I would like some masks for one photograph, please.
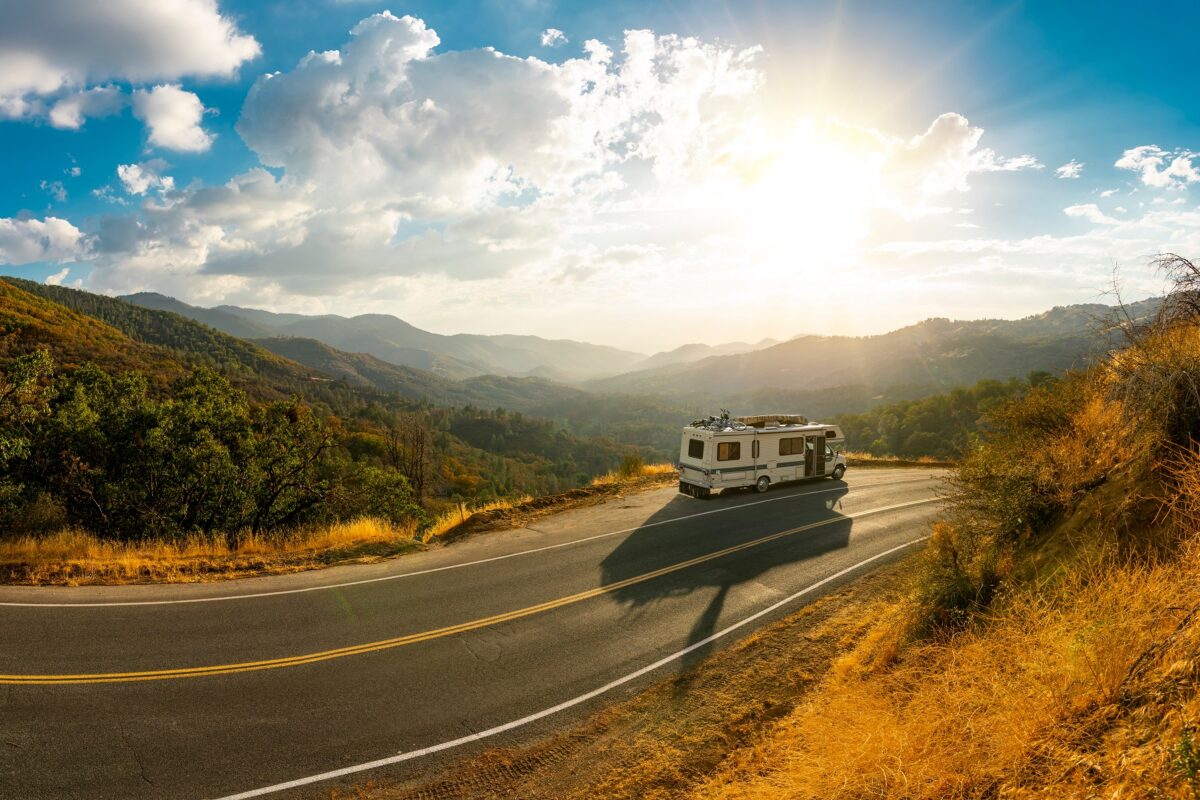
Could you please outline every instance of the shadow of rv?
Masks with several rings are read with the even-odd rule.
[[[611,585],[666,567],[814,522],[826,523],[813,529],[785,536],[619,589],[608,596],[635,614],[655,602],[698,592],[711,592],[708,602],[689,630],[686,645],[699,643],[717,631],[728,594],[739,584],[752,582],[781,565],[806,561],[848,546],[852,521],[839,512],[840,500],[848,490],[844,482],[812,481],[780,487],[771,494],[806,494],[826,487],[829,491],[760,506],[761,514],[732,512],[652,527],[648,524],[722,507],[723,502],[735,507],[772,495],[721,495],[706,503],[680,495],[649,518],[601,561],[602,585]],[[709,656],[713,648],[711,643],[688,654],[681,665],[680,672]]]

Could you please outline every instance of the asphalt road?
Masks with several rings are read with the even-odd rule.
[[[569,723],[595,707],[678,671],[769,621],[911,549],[904,546],[926,535],[941,475],[933,469],[850,471],[845,482],[821,480],[697,501],[669,489],[637,494],[541,520],[530,528],[481,536],[380,564],[202,585],[62,588],[0,587],[0,798],[219,798],[233,796],[310,797],[345,783],[418,774],[439,759],[485,745],[508,743]],[[761,615],[712,641],[714,636],[756,614]],[[487,739],[438,748],[483,733]],[[298,786],[253,794],[295,780]],[[312,776],[343,771],[313,783]]]

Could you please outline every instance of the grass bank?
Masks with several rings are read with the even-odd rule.
[[[914,459],[908,459],[892,456],[879,456],[863,451],[845,451],[847,466],[851,468],[923,467],[954,467],[956,462],[941,460],[926,456]]]
[[[24,585],[100,585],[196,582],[295,572],[339,565],[373,562],[420,550],[470,534],[514,528],[541,517],[585,505],[596,504],[621,493],[656,488],[674,480],[673,466],[636,464],[594,479],[589,486],[553,495],[494,501],[477,505],[466,504],[446,509],[420,530],[415,523],[397,524],[370,516],[347,522],[261,535],[243,534],[231,542],[225,537],[191,537],[176,541],[149,540],[125,542],[102,539],[82,530],[66,529],[49,535],[0,538],[0,583]]]

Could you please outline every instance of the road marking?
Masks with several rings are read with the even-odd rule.
[[[125,672],[78,674],[0,674],[0,685],[63,685],[136,682],[204,677],[292,667],[395,648],[462,633],[526,617],[591,599],[795,534],[848,520],[920,505],[941,502],[941,498],[927,498],[836,517],[807,524],[768,535],[609,584],[511,611],[440,628],[357,645],[266,660],[205,666]]]
[[[507,732],[589,701],[614,689],[642,677],[707,645],[785,606],[825,585],[857,570],[866,565],[926,540],[928,536],[922,536],[859,562],[819,581],[689,646],[589,692],[519,719],[469,735],[416,750],[400,753],[396,755],[222,797],[216,800],[246,800],[397,764],[485,739]]]
[[[328,590],[395,580],[499,561],[585,543],[616,535],[768,503],[843,490],[843,485],[828,488],[760,500],[709,510],[671,519],[658,521],[569,541],[491,557],[405,573],[338,583],[284,590],[209,597],[165,600],[58,603],[32,602],[0,602],[0,607],[49,608],[84,608],[170,605],[243,600]],[[931,478],[913,478],[899,481],[869,484],[862,488],[886,487],[918,482],[927,482]]]

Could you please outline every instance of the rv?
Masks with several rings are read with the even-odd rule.
[[[720,416],[694,421],[683,428],[680,459],[677,466],[680,492],[696,497],[708,497],[716,490],[754,486],[758,492],[766,492],[771,485],[787,481],[827,476],[839,481],[847,468],[842,450],[846,441],[839,426],[811,422],[799,415],[765,415],[730,418],[727,412]]]

